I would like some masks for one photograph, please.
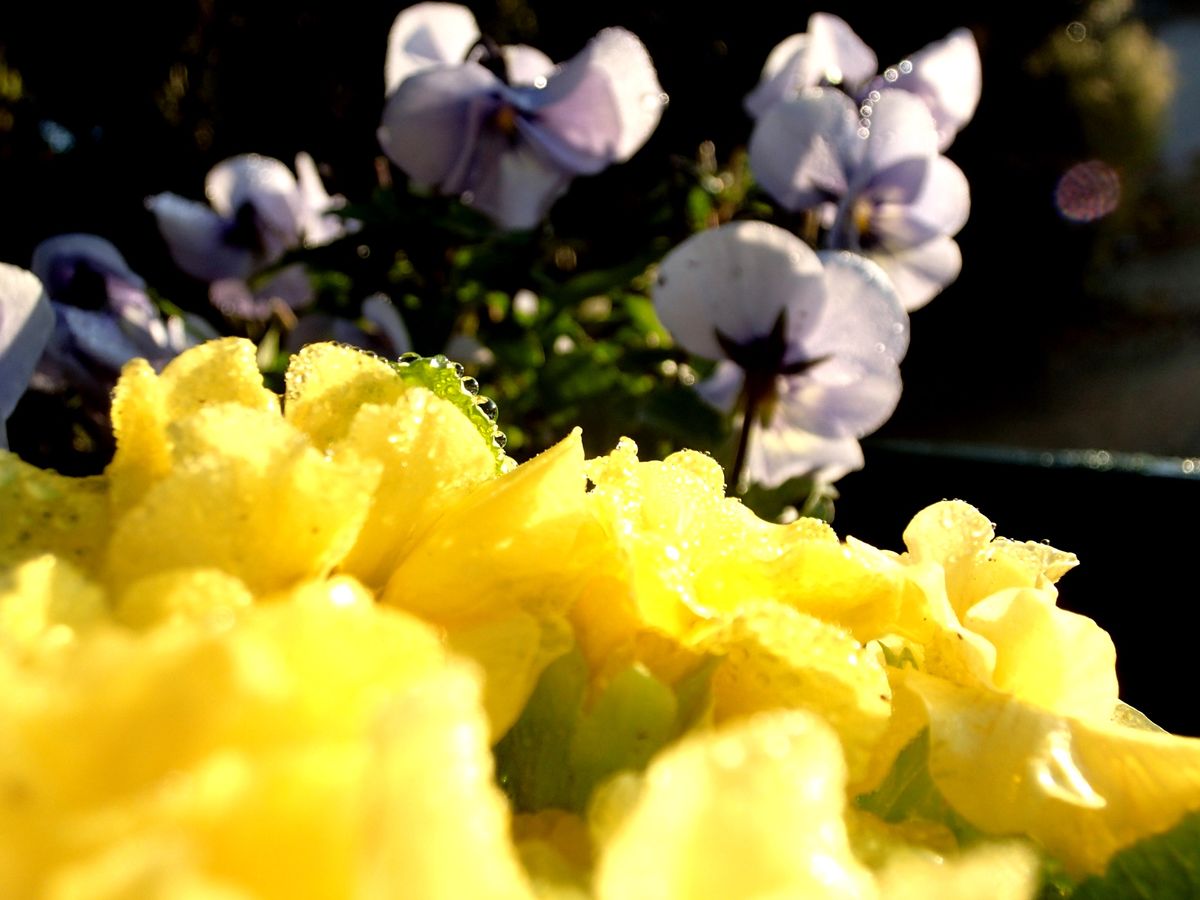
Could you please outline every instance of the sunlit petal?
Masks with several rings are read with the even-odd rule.
[[[422,69],[441,64],[456,64],[464,61],[469,50],[481,36],[471,11],[459,4],[436,2],[425,2],[416,4],[402,11],[394,21],[388,36],[385,70],[385,93],[391,93],[409,76]]]

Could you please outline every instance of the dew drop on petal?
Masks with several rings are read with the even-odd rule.
[[[547,78],[543,75],[537,75],[533,81],[533,86],[537,89],[544,89],[548,84]]]
[[[870,135],[870,129],[864,126],[860,126],[857,131],[857,136],[862,139],[867,139]]]
[[[1087,36],[1087,28],[1084,23],[1077,21],[1072,21],[1066,27],[1066,36],[1073,42],[1081,42],[1085,40]]]
[[[873,112],[873,108],[871,104],[865,103],[860,107],[859,113],[863,117],[869,118]]]
[[[1090,160],[1073,166],[1064,173],[1057,183],[1054,196],[1055,206],[1066,220],[1078,222],[1090,222],[1112,213],[1117,208],[1120,198],[1120,177],[1112,167],[1100,160]]]
[[[881,98],[881,93],[877,90],[873,90],[869,92],[867,99],[872,103],[878,102]]]
[[[824,73],[825,80],[831,85],[839,85],[843,80],[844,74],[840,68],[836,66],[830,66]]]
[[[460,196],[460,201],[465,205],[469,206],[473,204],[475,197],[473,192],[468,190],[463,192]]]
[[[862,128],[869,129],[870,125],[870,119],[865,117],[858,119],[859,125]]]
[[[884,73],[884,79],[888,82],[895,82],[899,77],[899,73],[897,69],[893,67],[888,67]]]
[[[913,65],[911,61],[907,59],[901,61],[898,65],[899,72],[906,75],[911,73],[913,69]]]

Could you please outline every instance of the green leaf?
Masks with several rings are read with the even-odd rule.
[[[643,768],[659,750],[697,720],[707,703],[711,667],[701,667],[673,689],[636,663],[617,673],[600,694],[589,701],[590,669],[578,648],[552,663],[543,674],[520,718],[495,748],[498,780],[519,812],[558,808],[583,812],[595,787],[618,771]]]
[[[407,353],[391,364],[404,383],[423,387],[457,407],[475,427],[491,449],[499,472],[506,472],[516,464],[503,452],[508,439],[496,425],[498,411],[495,402],[478,393],[479,387],[475,379],[465,376],[463,367],[441,354],[431,357],[421,357],[414,353]]]
[[[1186,815],[1169,831],[1145,839],[1115,854],[1103,875],[1090,877],[1081,882],[1070,896],[1071,900],[1179,900],[1200,897],[1200,810]]]
[[[874,792],[855,798],[859,807],[893,824],[914,820],[922,820],[946,826],[961,844],[977,841],[984,835],[952,809],[934,783],[928,769],[929,733],[927,727],[901,751],[884,781]]]

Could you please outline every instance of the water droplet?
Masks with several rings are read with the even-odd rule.
[[[863,117],[858,120],[860,128],[869,129],[871,120],[869,118]]]
[[[465,372],[465,370],[462,364],[457,362],[451,362],[450,366],[455,373],[459,378],[462,378]]]
[[[678,562],[681,555],[679,549],[672,545],[665,546],[664,553],[667,558],[673,562]]]
[[[867,139],[870,135],[870,131],[869,127],[860,126],[857,130],[857,136],[862,139]]]
[[[861,117],[868,118],[873,114],[873,108],[871,104],[865,103],[860,107],[859,113],[860,112]]]
[[[913,66],[911,61],[907,59],[901,61],[898,65],[899,72],[906,75],[911,73],[913,69]]]
[[[474,193],[468,190],[463,192],[460,196],[460,201],[465,205],[469,206],[473,204],[475,199]]]
[[[1181,471],[1185,474],[1193,474],[1197,472],[1200,467],[1200,461],[1190,458],[1182,460],[1181,465]]]
[[[884,71],[884,80],[890,83],[896,81],[899,77],[899,73],[897,69],[893,67],[890,67]]]
[[[836,66],[830,66],[825,72],[825,80],[831,85],[837,85],[841,84],[844,78],[844,74],[840,68]]]
[[[474,378],[469,376],[463,378],[460,383],[463,390],[468,394],[477,395],[480,389],[478,381]]]
[[[871,90],[868,95],[868,99],[872,104],[878,102],[881,98],[881,93],[877,90]]]
[[[537,75],[533,81],[533,86],[538,89],[544,89],[548,83],[547,78],[543,75]]]
[[[417,361],[421,358],[419,354],[410,351],[399,355],[398,362],[403,365],[408,365]]]
[[[892,332],[897,335],[903,334],[905,330],[905,325],[901,322],[894,322],[891,327]]]
[[[640,99],[641,104],[644,109],[649,112],[659,109],[666,104],[665,94],[647,92],[642,95]]]
[[[435,368],[443,368],[450,365],[450,360],[443,354],[437,354],[430,359],[429,362],[430,367]]]
[[[1085,40],[1087,36],[1087,28],[1084,23],[1077,21],[1072,21],[1065,27],[1066,34],[1069,39],[1074,42],[1081,42]]]
[[[874,346],[875,352],[880,353],[884,353],[887,349],[885,344],[881,342],[877,342]]]
[[[495,446],[500,449],[504,449],[507,443],[507,436],[502,432],[498,431],[494,433],[492,440],[494,445]]]
[[[498,415],[498,408],[495,402],[489,398],[483,397],[479,397],[476,402],[477,408],[490,420],[495,421]]]

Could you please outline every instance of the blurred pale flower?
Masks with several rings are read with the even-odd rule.
[[[762,222],[739,222],[692,236],[668,254],[660,266],[654,299],[661,320],[682,347],[697,355],[720,361],[714,375],[698,388],[713,405],[729,410],[740,400],[747,415],[752,416],[745,455],[749,480],[773,487],[809,471],[830,480],[862,465],[857,439],[879,427],[892,414],[901,392],[898,364],[908,347],[907,317],[891,285],[878,266],[847,252],[816,253],[791,233]]]
[[[969,185],[960,169],[939,153],[936,125],[926,105],[912,94],[891,89],[874,92],[868,126],[860,123],[858,106],[842,92],[829,89],[811,89],[789,100],[772,105],[758,121],[750,142],[750,164],[763,187],[788,210],[819,209],[827,227],[825,246],[861,253],[879,264],[890,277],[909,312],[923,306],[958,275],[962,258],[953,237],[965,223],[970,209]]]
[[[220,163],[209,172],[204,183],[208,205],[167,192],[146,198],[146,207],[153,213],[174,260],[183,271],[205,282],[244,281],[278,262],[288,250],[327,244],[358,227],[331,212],[345,205],[345,197],[328,195],[310,155],[301,152],[296,159],[296,176],[281,161],[255,154],[238,155]],[[292,305],[299,302],[292,291],[283,299]]]
[[[206,323],[196,318],[186,322],[176,315],[163,318],[148,297],[144,280],[132,270],[118,250],[107,240],[90,234],[66,234],[47,239],[35,248],[31,268],[45,286],[55,313],[55,331],[37,368],[35,386],[45,390],[61,390],[70,386],[107,402],[107,396],[122,367],[133,358],[144,358],[158,368],[202,337],[214,336]]]
[[[54,330],[54,314],[41,282],[32,274],[18,267],[0,263],[0,449],[7,449],[8,445],[5,424],[28,385],[44,349]]]
[[[481,34],[469,10],[449,3],[420,3],[399,14],[389,36],[385,75],[387,100],[378,136],[386,155],[416,183],[458,197],[494,220],[502,228],[512,230],[534,228],[575,176],[597,173],[613,163],[625,161],[643,145],[657,125],[666,100],[645,47],[632,33],[618,27],[601,31],[577,56],[557,66],[539,50],[523,45],[501,47]]]
[[[876,76],[877,56],[842,19],[827,13],[814,13],[809,19],[807,32],[790,36],[775,47],[768,56],[758,85],[745,99],[746,110],[757,119],[778,101],[794,99],[809,88],[828,86],[839,88],[859,104],[872,100],[872,93],[890,86],[922,97],[935,121],[939,149],[944,150],[973,115],[981,94],[981,62],[973,35],[965,28],[956,29],[940,41],[935,41]]]

